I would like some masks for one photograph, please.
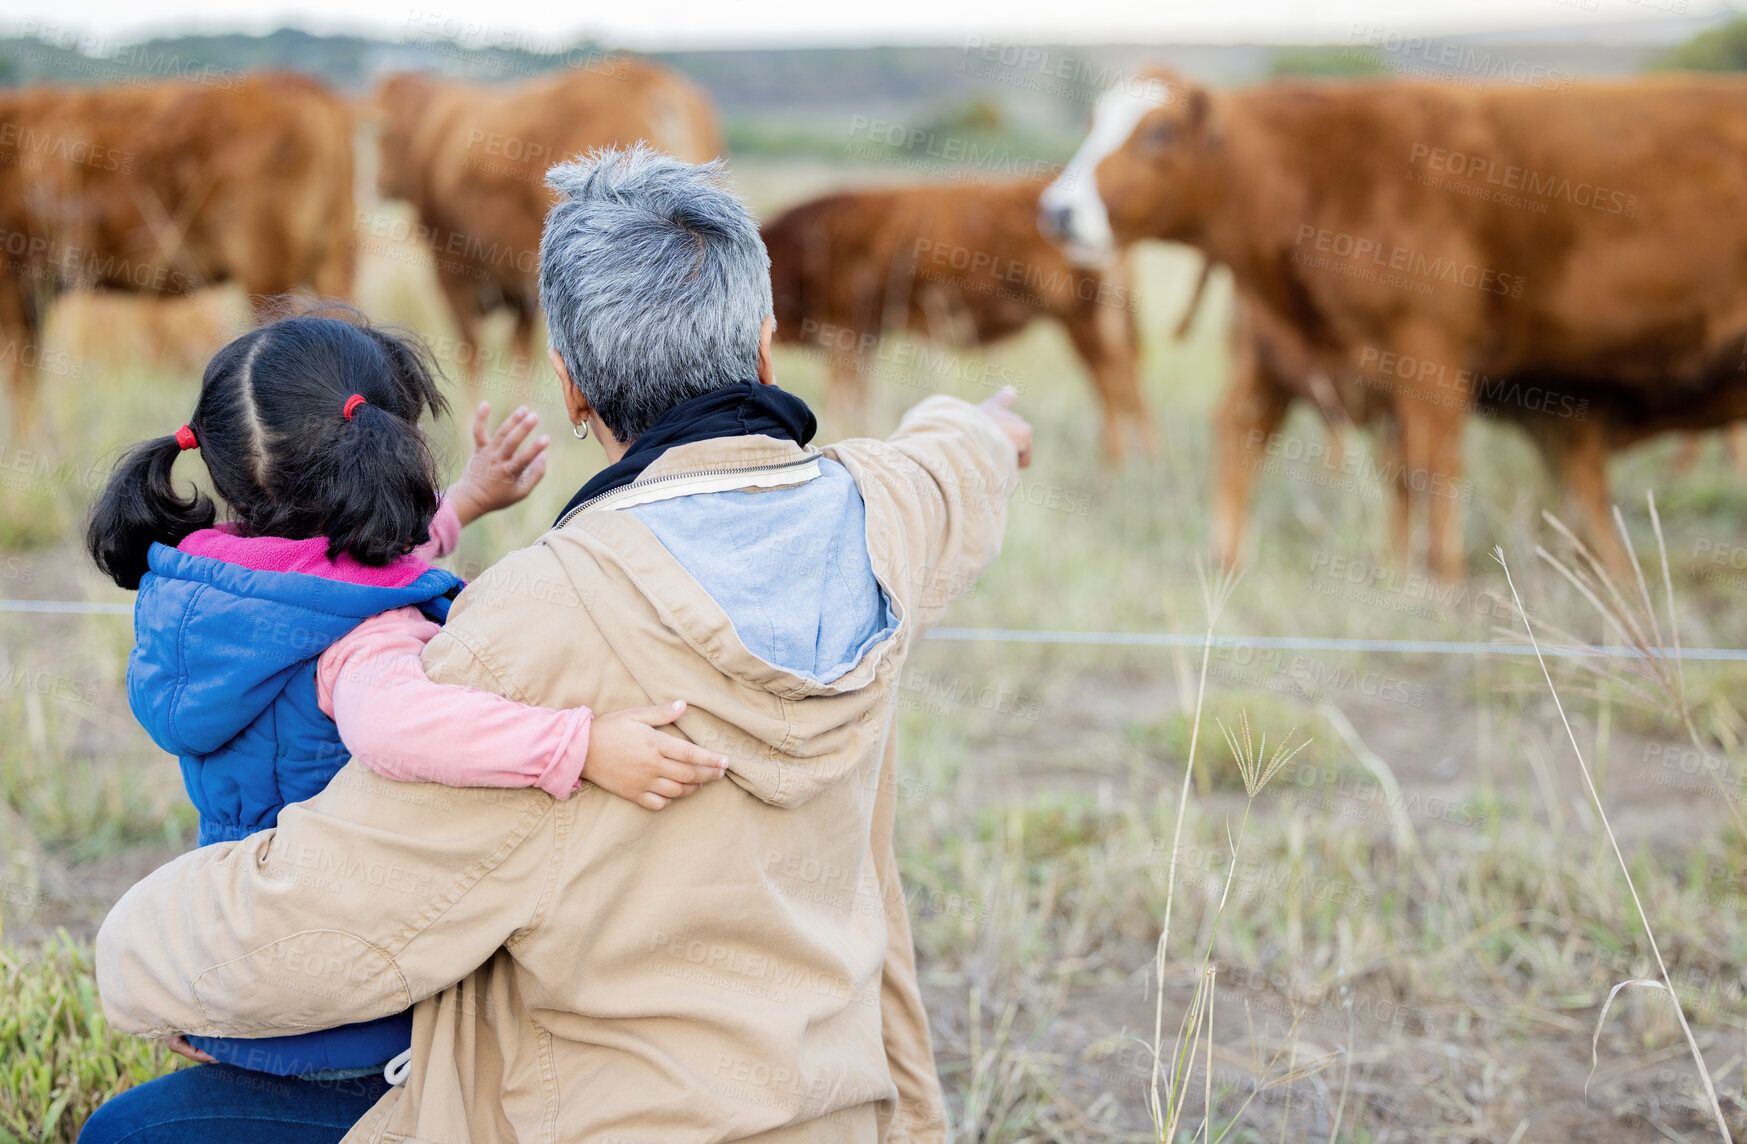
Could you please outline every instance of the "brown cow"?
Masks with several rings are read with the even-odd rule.
[[[0,94],[0,350],[7,360],[15,434],[31,422],[44,356],[39,346],[48,300],[68,286],[177,296],[211,284],[236,282],[258,307],[298,287],[336,298],[350,294],[354,259],[353,161],[350,111],[339,98],[311,79],[290,74],[255,74],[216,87],[184,82],[103,88],[31,87]]]
[[[1020,181],[995,185],[953,184],[837,193],[797,205],[762,227],[771,260],[778,341],[824,349],[831,364],[832,404],[855,419],[865,396],[868,357],[885,332],[907,328],[949,345],[976,347],[1014,334],[1042,316],[1059,320],[1091,375],[1102,402],[1105,446],[1112,461],[1122,454],[1124,422],[1138,432],[1149,453],[1157,440],[1137,385],[1133,300],[1121,262],[1099,271],[1076,268],[1036,228],[1039,185]]]
[[[1401,495],[1428,505],[1427,563],[1447,578],[1461,572],[1452,490],[1462,475],[1461,427],[1485,389],[1544,377],[1624,395],[1656,390],[1658,404],[1710,412],[1730,405],[1705,395],[1747,331],[1747,228],[1733,223],[1747,213],[1747,82],[1731,78],[1670,77],[1556,93],[1515,86],[1463,91],[1430,83],[1284,85],[1220,94],[1157,72],[1104,98],[1085,146],[1044,197],[1043,216],[1082,261],[1144,236],[1183,239],[1231,268],[1242,294],[1344,392],[1366,391],[1399,425]],[[1256,396],[1304,379],[1239,379],[1247,398],[1228,400],[1222,412],[1221,487],[1255,464],[1240,442],[1263,440],[1279,426],[1285,402]],[[1242,504],[1224,496],[1218,522],[1220,555],[1235,560]],[[1415,363],[1409,377],[1379,366],[1386,356]],[[1593,510],[1607,500],[1588,494],[1593,536],[1609,531]],[[1369,363],[1382,385],[1352,382]],[[1526,407],[1522,419],[1545,422],[1547,410]]]
[[[662,67],[626,57],[605,57],[517,84],[481,86],[444,81],[417,73],[388,76],[376,95],[383,117],[379,193],[411,202],[432,252],[437,279],[453,314],[470,377],[478,378],[478,322],[499,305],[511,309],[515,317],[514,346],[519,365],[530,357],[538,296],[538,250],[543,221],[555,198],[544,182],[549,167],[592,149],[642,140],[679,158],[696,163],[719,157],[722,145],[714,111],[707,97],[688,80]]]

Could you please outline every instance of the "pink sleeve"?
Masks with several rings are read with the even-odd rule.
[[[429,561],[450,555],[457,547],[462,526],[459,520],[458,511],[447,496],[440,496],[437,511],[429,527],[430,539],[427,543],[416,548],[413,554],[422,560]]]
[[[424,646],[440,629],[410,606],[370,618],[328,649],[318,663],[318,700],[323,712],[333,718],[351,755],[384,777],[462,787],[538,787],[562,800],[578,789],[588,745],[592,713],[586,706],[562,711],[526,705],[477,689],[432,683],[424,673],[420,659]]]

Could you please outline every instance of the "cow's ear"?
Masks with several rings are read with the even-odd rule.
[[[1205,124],[1209,114],[1209,97],[1206,89],[1197,85],[1191,85],[1186,88],[1184,97],[1186,104],[1187,120],[1191,128],[1199,131]]]
[[[1217,142],[1220,134],[1216,121],[1217,117],[1213,96],[1202,86],[1190,86],[1185,91],[1187,122],[1192,133],[1210,142]]]

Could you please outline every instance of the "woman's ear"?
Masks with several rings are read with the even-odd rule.
[[[760,384],[771,385],[775,383],[774,367],[772,355],[772,345],[776,322],[775,316],[767,316],[762,323],[757,366],[757,376]]]
[[[549,360],[559,379],[569,420],[575,426],[581,426],[588,421],[593,412],[591,405],[578,387],[572,383],[567,365],[557,350],[549,347],[548,352]]]

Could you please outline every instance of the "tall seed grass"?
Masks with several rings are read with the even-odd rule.
[[[1661,627],[1640,562],[1617,507],[1613,516],[1634,573],[1642,610],[1637,612],[1599,559],[1553,516],[1547,518],[1574,546],[1585,562],[1575,571],[1541,547],[1537,553],[1574,583],[1614,629],[1624,632],[1636,654],[1624,661],[1658,684],[1703,756],[1709,756],[1693,725],[1685,699],[1684,668],[1680,658],[1678,620],[1667,553],[1653,491],[1646,496],[1658,549],[1673,656],[1664,651]],[[1666,990],[1697,1070],[1722,1144],[1732,1144],[1732,1137],[1714,1083],[1674,983],[1633,875],[1610,822],[1584,751],[1572,726],[1501,547],[1493,552],[1504,572],[1597,816],[1621,872],[1660,975],[1660,981],[1632,980],[1614,985],[1601,1009],[1592,1043],[1592,1076],[1595,1050],[1613,1000],[1623,988],[1639,986]],[[1715,780],[1739,828],[1741,816],[1719,778]]]

